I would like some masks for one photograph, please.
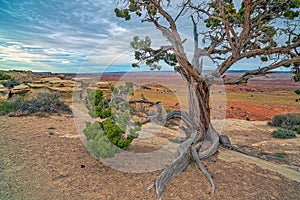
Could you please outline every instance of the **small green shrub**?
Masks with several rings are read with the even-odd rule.
[[[274,155],[281,158],[285,158],[286,157],[286,153],[284,152],[276,152]]]
[[[9,75],[5,73],[1,72],[0,73],[0,80],[13,80],[13,78]]]
[[[93,154],[98,158],[107,158],[112,157],[121,149],[127,149],[130,145],[133,140],[139,136],[137,132],[141,130],[142,123],[136,121],[133,125],[130,121],[131,117],[130,112],[130,106],[128,102],[122,100],[122,98],[114,98],[114,94],[124,96],[133,95],[133,88],[134,84],[132,82],[128,82],[125,86],[119,86],[118,88],[110,87],[113,93],[113,97],[110,99],[106,99],[103,95],[103,91],[99,90],[92,91],[88,94],[87,101],[87,106],[89,109],[89,114],[93,117],[99,117],[106,120],[102,122],[94,123],[95,124],[87,123],[84,133],[88,142],[88,147]],[[124,130],[128,130],[128,126],[130,128],[129,130],[130,134],[126,135]]]
[[[196,162],[195,158],[191,155],[189,157],[189,164],[195,164]]]
[[[268,125],[273,126],[280,127],[284,129],[295,131],[297,131],[300,127],[300,113],[288,113],[286,114],[279,114],[274,116],[271,122],[268,122]]]
[[[298,89],[294,91],[297,95],[300,95],[300,90]]]
[[[91,91],[88,93],[87,100],[90,106],[91,104],[92,108],[94,106],[98,106],[99,104],[103,99],[103,91],[101,90],[94,90],[92,91]]]
[[[167,108],[166,111],[166,113],[168,113],[172,112],[172,109],[171,108]]]
[[[283,129],[276,129],[278,130],[274,130],[272,133],[272,135],[274,138],[278,138],[287,139],[294,138],[296,137],[296,133],[295,135],[294,131]]]
[[[115,88],[114,86],[110,86],[111,93],[112,92],[113,92]]]
[[[133,140],[139,136],[137,135],[131,135],[125,138],[124,136],[125,132],[118,126],[114,124],[111,120],[112,119],[108,119],[103,122],[97,122],[93,124],[89,122],[88,122],[85,129],[84,128],[84,133],[88,142],[88,146],[90,150],[96,158],[110,158],[121,149],[127,149],[130,145]]]
[[[181,139],[179,138],[175,138],[170,141],[173,143],[181,144]]]
[[[16,86],[21,84],[17,81],[15,80],[9,80],[7,81],[6,81],[2,83],[3,85],[4,86],[10,89],[11,89]]]
[[[0,105],[0,116],[7,115],[10,111],[11,113],[12,107],[12,103],[10,102],[2,102]]]

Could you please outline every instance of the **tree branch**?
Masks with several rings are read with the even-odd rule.
[[[194,40],[194,54],[192,62],[192,65],[195,71],[199,74],[203,73],[202,72],[202,66],[200,66],[199,59],[200,59],[199,48],[199,36],[197,28],[197,24],[194,19],[193,15],[191,15],[191,17],[193,24],[194,30],[193,28]]]
[[[248,71],[242,75],[242,76],[237,79],[233,81],[228,82],[227,84],[239,84],[243,82],[247,82],[250,79],[254,77],[262,74],[266,74],[269,71],[273,69],[275,69],[285,65],[288,65],[296,62],[300,62],[300,57],[294,57],[296,58],[288,59],[287,59],[269,66],[254,70]]]

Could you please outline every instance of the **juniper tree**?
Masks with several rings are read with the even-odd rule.
[[[142,39],[137,36],[133,38],[131,45],[134,49],[137,62],[132,65],[138,67],[144,63],[152,69],[160,69],[160,62],[164,62],[174,67],[175,71],[179,73],[187,85],[189,108],[188,112],[182,111],[174,111],[168,114],[168,120],[174,116],[180,116],[187,125],[185,129],[188,138],[178,148],[179,156],[164,170],[156,182],[156,191],[160,199],[165,187],[173,177],[182,172],[187,166],[189,162],[189,155],[193,156],[199,167],[211,183],[213,194],[216,190],[213,180],[200,161],[213,155],[218,149],[220,135],[211,124],[210,115],[210,87],[217,78],[221,76],[236,63],[242,60],[259,57],[265,65],[256,69],[249,70],[240,77],[230,82],[236,84],[258,75],[267,73],[271,70],[284,66],[292,68],[297,72],[300,64],[299,47],[300,43],[299,16],[300,0],[243,0],[240,5],[235,5],[232,0],[213,0],[209,1],[197,0],[120,0],[118,6],[115,10],[116,16],[127,20],[138,19],[143,23],[149,23],[162,33],[163,37],[169,42],[169,46],[162,46],[156,49],[151,47],[151,39],[147,37]],[[185,38],[180,34],[179,29],[183,26],[182,19],[186,20],[185,25],[191,23],[184,28],[192,27],[190,31],[193,36],[194,48],[193,56],[190,60],[184,47]],[[202,56],[207,56],[217,65],[216,69],[209,73],[203,73],[201,62]],[[208,144],[210,148],[202,148],[203,144]],[[200,25],[204,23],[205,27]]]

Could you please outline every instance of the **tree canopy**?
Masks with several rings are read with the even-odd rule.
[[[159,61],[163,61],[172,66],[176,66],[175,70],[186,73],[191,74],[196,77],[201,74],[202,70],[200,59],[203,56],[207,56],[213,60],[217,66],[216,70],[212,74],[215,76],[219,76],[225,73],[232,65],[241,60],[246,59],[260,57],[261,61],[266,63],[264,66],[247,72],[233,83],[238,83],[255,75],[264,73],[282,66],[298,69],[300,64],[299,48],[300,42],[299,14],[300,0],[246,0],[242,1],[241,5],[235,5],[232,0],[227,0],[223,1],[217,0],[206,1],[192,0],[173,1],[167,0],[124,0],[119,3],[120,7],[115,9],[116,16],[129,20],[133,18],[138,18],[143,22],[148,22],[154,24],[157,29],[161,31],[166,39],[170,42],[171,46],[163,46],[157,49],[151,49],[151,39],[148,37],[141,39],[137,36],[133,38],[131,45],[135,50],[135,58],[139,61],[132,66],[137,67],[142,63],[147,65],[152,69],[160,69]],[[189,22],[193,28],[191,31],[194,39],[194,55],[192,60],[188,60],[183,47],[185,40],[181,38],[177,27],[182,28],[183,23],[179,23],[180,19],[184,19],[187,25]],[[183,61],[189,64],[184,66]]]

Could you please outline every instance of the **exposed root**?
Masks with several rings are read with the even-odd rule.
[[[163,119],[163,123],[164,123],[169,120],[173,118],[177,118],[176,117],[180,118],[188,125],[190,130],[194,130],[193,129],[195,126],[195,124],[188,113],[185,111],[180,110],[176,110],[174,111],[173,111],[167,114],[164,120]]]
[[[269,158],[279,160],[290,164],[295,166],[300,167],[300,164],[293,162],[289,160],[287,160],[283,158],[277,156],[271,155],[264,155],[260,157],[261,159],[266,160]]]
[[[300,164],[285,159],[277,156],[271,155],[263,155],[259,156],[240,149],[244,147],[252,149],[256,149],[255,148],[250,146],[244,145],[240,147],[240,148],[232,145],[228,136],[224,135],[221,135],[220,138],[220,143],[221,145],[230,149],[246,155],[252,157],[259,158],[265,160],[267,160],[269,158],[274,159],[288,163],[295,166],[300,167]]]
[[[206,169],[202,164],[198,156],[197,151],[200,147],[202,144],[202,142],[196,145],[197,146],[192,147],[191,152],[191,153],[195,160],[198,165],[199,168],[205,176],[210,182],[211,184],[212,194],[214,194],[216,189],[214,181],[209,173]]]
[[[182,172],[186,168],[189,163],[189,157],[191,154],[194,158],[198,166],[201,171],[209,181],[211,185],[212,193],[215,193],[216,188],[213,179],[209,173],[202,164],[200,160],[208,157],[212,155],[217,152],[219,144],[219,136],[215,129],[211,125],[207,133],[201,133],[197,131],[194,131],[195,124],[187,112],[183,111],[173,111],[168,114],[163,121],[164,122],[173,118],[177,117],[182,119],[186,124],[188,126],[181,129],[186,133],[186,139],[178,148],[179,156],[165,168],[158,178],[155,183],[157,195],[160,200],[163,194],[163,193],[166,186],[174,177]],[[204,150],[199,152],[200,148],[204,142],[209,142],[209,147]],[[203,135],[207,136],[203,138]]]
[[[189,138],[179,146],[178,151],[179,155],[172,163],[167,166],[156,181],[155,183],[157,195],[158,195],[158,199],[161,199],[163,193],[166,185],[177,175],[182,172],[186,168],[189,163],[189,151],[190,145],[191,145],[196,134],[194,132],[190,138]]]
[[[203,159],[207,158],[211,156],[217,152],[219,144],[219,136],[218,134],[213,127],[210,127],[209,132],[208,130],[208,135],[210,138],[212,144],[209,147],[209,148],[203,151],[199,152],[198,156],[200,160]]]

